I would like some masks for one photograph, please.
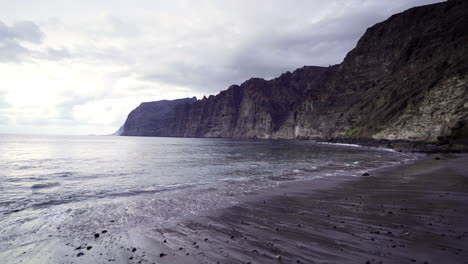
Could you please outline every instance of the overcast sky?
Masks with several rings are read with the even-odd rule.
[[[298,0],[292,1],[280,0],[205,0],[198,1],[114,0],[0,0],[0,133],[75,134],[109,134],[118,129],[130,111],[143,102],[215,94],[233,84],[238,84],[251,77],[273,78],[284,72],[306,65],[326,66],[340,63],[368,27],[410,7],[438,2],[434,0]]]

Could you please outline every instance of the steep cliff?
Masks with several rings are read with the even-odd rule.
[[[129,114],[123,126],[119,131],[121,136],[159,136],[171,132],[166,129],[172,120],[174,107],[181,103],[188,103],[196,101],[195,97],[191,98],[187,98],[174,100],[166,100],[151,102],[146,102],[141,104]]]
[[[140,106],[131,113],[124,126],[123,135],[198,137],[270,138],[351,137],[416,140],[421,141],[434,141],[445,139],[465,142],[468,138],[468,29],[468,1],[453,0],[447,2],[414,8],[393,16],[387,20],[371,27],[359,41],[355,49],[349,52],[341,64],[325,68],[307,66],[269,81],[253,78],[240,85],[234,85],[217,95],[197,101],[193,100],[176,102],[164,109]]]

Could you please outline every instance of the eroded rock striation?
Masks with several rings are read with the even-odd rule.
[[[174,100],[164,100],[153,102],[146,102],[142,103],[128,115],[127,119],[122,127],[116,133],[120,133],[121,136],[157,136],[166,135],[171,132],[168,128],[173,119],[174,111],[174,107],[182,103],[189,103],[197,101],[196,96],[191,98],[187,98]]]
[[[341,64],[328,67],[306,66],[271,80],[253,78],[239,85],[234,85],[216,95],[199,100],[189,99],[144,103],[129,114],[121,135],[152,136],[254,138],[356,138],[399,139],[432,142],[443,140],[468,143],[468,29],[468,1],[452,0],[447,2],[418,7],[407,10],[369,28],[353,50],[349,52]]]

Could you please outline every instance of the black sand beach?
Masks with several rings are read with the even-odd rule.
[[[369,176],[343,182],[335,186],[321,187],[299,184],[286,186],[272,197],[244,203],[225,210],[210,217],[194,219],[172,230],[160,230],[162,242],[145,249],[147,255],[143,257],[136,251],[133,260],[153,263],[468,263],[468,156],[464,154],[442,156],[432,155],[414,164],[373,173]]]
[[[439,154],[429,156],[412,164],[372,172],[367,176],[337,178],[334,182],[329,178],[283,185],[277,190],[252,196],[245,201],[228,208],[214,211],[207,216],[197,216],[168,228],[155,225],[154,230],[146,230],[137,226],[131,230],[119,230],[112,228],[112,222],[96,235],[91,231],[88,236],[75,238],[53,235],[42,243],[27,245],[10,252],[11,263],[468,263],[468,154]]]

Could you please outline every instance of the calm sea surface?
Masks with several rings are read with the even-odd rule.
[[[210,209],[223,208],[237,203],[239,199],[247,195],[276,187],[281,183],[300,180],[330,177],[358,176],[369,169],[401,163],[411,159],[411,155],[375,148],[317,143],[310,141],[282,141],[215,139],[68,136],[36,136],[0,135],[0,257],[8,251],[46,239],[58,233],[63,237],[85,230],[92,230],[106,223],[111,223],[116,228],[126,229],[135,226],[174,223],[188,216],[206,213]]]

